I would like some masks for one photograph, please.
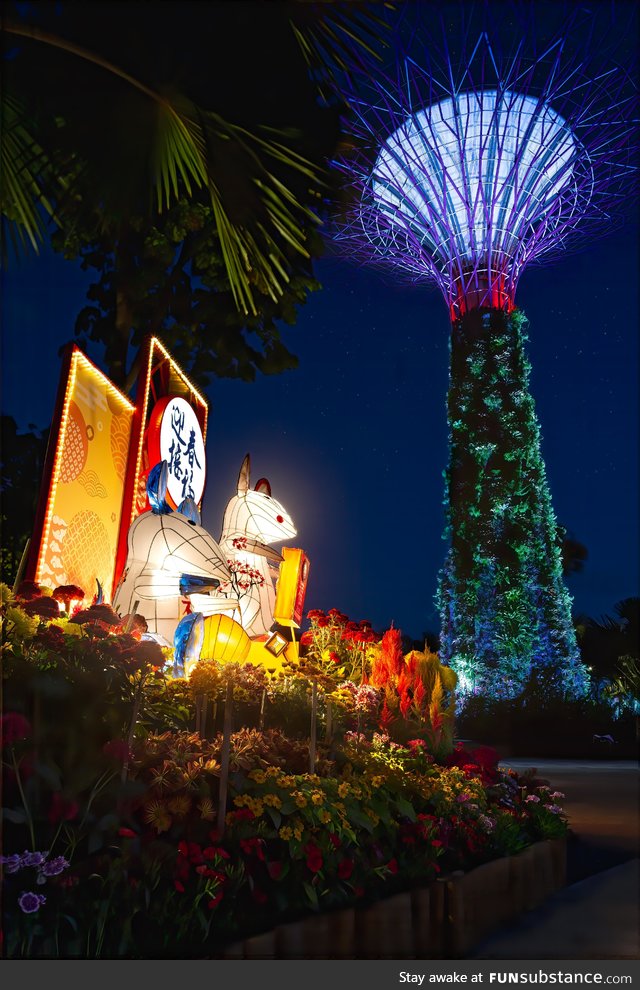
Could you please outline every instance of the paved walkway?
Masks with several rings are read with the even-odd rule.
[[[466,957],[470,959],[569,959],[618,960],[640,959],[640,814],[638,783],[638,763],[631,761],[594,762],[584,761],[505,759],[501,763],[519,770],[534,766],[543,777],[566,794],[565,804],[571,827],[568,843],[568,885],[539,908],[523,916],[515,923],[483,941]]]

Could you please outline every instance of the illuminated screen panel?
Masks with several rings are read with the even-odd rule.
[[[192,407],[200,427],[203,446],[206,441],[208,414],[208,403],[197,390],[157,337],[147,337],[141,352],[142,358],[136,393],[136,407],[130,445],[121,525],[119,534],[115,577],[116,583],[124,568],[127,552],[127,536],[130,525],[136,517],[150,508],[146,493],[147,476],[154,463],[159,443],[157,417],[153,416],[161,401],[170,396],[179,396]],[[196,501],[201,505],[202,491]],[[175,500],[169,502],[176,508]]]
[[[48,492],[37,553],[34,580],[54,588],[59,585],[74,584],[84,589],[87,600],[93,598],[99,581],[103,589],[105,601],[111,601],[117,544],[120,528],[125,480],[134,406],[92,363],[80,350],[74,347],[71,353],[67,380],[58,420],[53,422],[52,431],[57,431],[57,442],[48,484]]]

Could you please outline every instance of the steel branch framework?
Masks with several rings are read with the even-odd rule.
[[[529,56],[527,37],[509,54],[499,53],[485,17],[478,34],[453,61],[446,36],[439,42],[398,31],[395,40],[396,65],[391,73],[374,72],[362,91],[351,96],[356,150],[336,163],[358,196],[335,232],[335,242],[364,261],[391,267],[413,282],[430,281],[439,285],[454,318],[479,305],[511,310],[520,274],[528,263],[550,261],[571,244],[608,229],[624,216],[629,192],[637,186],[637,93],[627,70],[617,65],[591,66],[568,53],[567,38],[575,19],[538,56]]]

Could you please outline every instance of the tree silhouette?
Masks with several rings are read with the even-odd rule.
[[[46,218],[60,229],[55,247],[101,273],[76,329],[81,340],[96,339],[106,346],[107,371],[126,391],[136,376],[128,361],[146,331],[160,332],[171,350],[185,336],[184,351],[199,343],[187,369],[204,383],[209,374],[232,374],[247,378],[291,367],[295,361],[280,341],[275,320],[293,322],[296,306],[317,286],[311,262],[322,251],[317,229],[332,189],[327,163],[339,143],[345,106],[335,92],[334,70],[353,71],[379,20],[364,4],[254,3],[163,4],[129,3],[122,19],[112,3],[70,4],[15,5],[3,26],[13,46],[5,62],[2,214],[15,244],[37,244],[46,234]],[[201,377],[199,364],[209,345],[213,356]],[[246,334],[244,345],[231,337]]]

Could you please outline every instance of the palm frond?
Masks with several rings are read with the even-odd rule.
[[[152,104],[156,119],[150,151],[152,191],[158,213],[164,211],[185,192],[191,197],[197,190],[208,189],[223,259],[235,303],[242,312],[256,314],[255,286],[277,301],[284,291],[288,278],[287,250],[309,257],[305,244],[307,227],[320,222],[311,209],[302,203],[268,163],[298,184],[303,179],[320,195],[323,172],[285,143],[285,134],[272,129],[256,135],[223,119],[220,115],[201,108],[179,93],[155,90],[100,55],[71,42],[28,25],[5,23],[6,31],[61,50],[101,68],[145,96]],[[17,128],[14,140],[2,140],[3,166],[7,208],[34,248],[45,232],[38,211],[43,207],[54,217],[50,201],[44,195],[39,184],[46,163],[33,137]],[[242,222],[234,220],[228,191],[221,180],[225,167],[220,154],[221,147],[232,150],[246,169],[245,187],[257,194],[257,218]],[[83,173],[83,165],[78,163],[77,175]]]
[[[364,70],[365,58],[380,60],[380,47],[386,47],[389,24],[375,9],[375,4],[354,0],[347,4],[334,0],[297,0],[301,8],[299,16],[290,18],[290,27],[323,99],[328,100],[332,93],[341,91],[340,75]],[[396,9],[397,3],[385,0],[376,6],[389,13]]]
[[[17,255],[29,247],[37,252],[44,238],[46,230],[46,216],[53,217],[54,211],[50,199],[43,190],[41,180],[44,171],[50,170],[50,160],[31,133],[23,108],[18,100],[7,94],[3,94],[2,109],[2,139],[0,143],[0,171],[3,179],[0,185],[0,210],[8,225],[8,229]]]

